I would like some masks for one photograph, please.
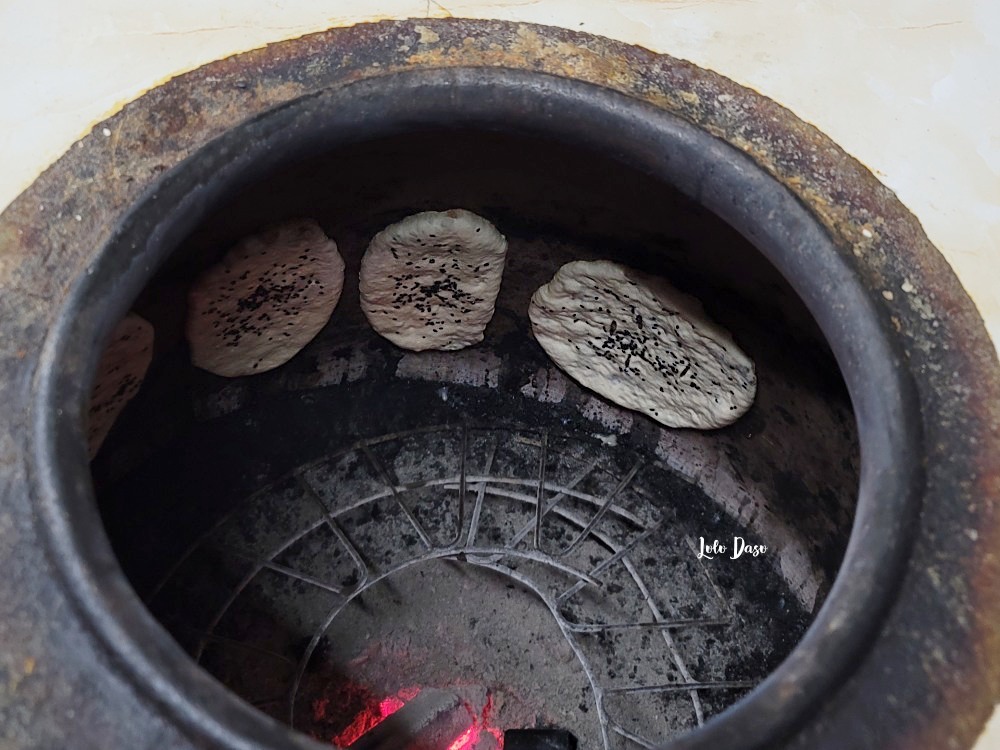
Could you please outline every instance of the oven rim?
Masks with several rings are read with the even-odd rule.
[[[210,63],[156,87],[96,125],[0,214],[0,312],[5,328],[0,341],[0,386],[5,408],[0,420],[2,523],[0,596],[8,613],[0,630],[12,668],[30,675],[23,690],[9,692],[9,734],[30,746],[51,737],[85,742],[115,719],[115,735],[134,747],[148,747],[148,733],[185,748],[196,738],[176,721],[164,724],[169,708],[123,690],[123,664],[109,661],[103,642],[82,632],[80,604],[57,574],[45,539],[50,510],[37,499],[31,441],[35,382],[53,310],[133,199],[167,169],[225,128],[297,96],[395,69],[464,66],[508,67],[589,81],[663,108],[732,144],[788,187],[820,220],[855,267],[897,332],[917,388],[925,438],[926,488],[908,569],[873,648],[842,688],[785,745],[811,749],[972,747],[1000,695],[1000,556],[983,553],[1000,547],[1000,374],[995,347],[972,300],[911,212],[870,171],[822,133],[775,102],[720,75],[673,57],[587,33],[517,22],[456,18],[388,21],[331,29]],[[98,723],[66,726],[72,710]]]
[[[920,425],[914,418],[915,390],[883,314],[838,251],[833,239],[793,193],[732,146],[656,107],[588,83],[536,73],[496,68],[410,70],[369,78],[296,99],[225,132],[164,175],[146,195],[134,202],[110,241],[68,297],[46,341],[35,405],[35,467],[53,467],[36,475],[38,498],[50,510],[49,541],[56,561],[93,629],[127,668],[136,687],[166,706],[191,730],[230,747],[251,747],[265,735],[262,715],[226,705],[231,694],[219,684],[191,680],[190,672],[173,668],[178,660],[188,659],[129,589],[108,547],[88,482],[79,414],[83,413],[99,351],[91,342],[105,337],[150,273],[214,202],[270,165],[329,144],[329,136],[370,137],[373,121],[383,128],[443,125],[465,119],[481,127],[496,118],[513,117],[520,126],[547,127],[565,138],[605,140],[605,149],[634,149],[633,160],[660,158],[656,172],[744,233],[785,274],[813,312],[838,358],[854,402],[862,451],[862,473],[857,512],[844,561],[829,595],[808,631],[786,660],[748,697],[666,747],[708,748],[722,743],[737,750],[762,746],[786,736],[845,676],[863,652],[893,596],[908,552],[922,487]],[[895,533],[898,544],[877,547],[875,540]],[[279,730],[266,747],[289,746]],[[832,284],[837,290],[837,304],[823,292]],[[86,567],[104,569],[99,578]]]

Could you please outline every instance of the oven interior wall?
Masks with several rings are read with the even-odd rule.
[[[713,562],[707,577],[725,607],[768,624],[728,656],[719,656],[716,680],[760,679],[790,651],[832,584],[849,535],[859,475],[857,437],[848,395],[820,331],[792,289],[747,239],[663,182],[617,162],[614,154],[598,154],[524,135],[445,130],[413,133],[362,143],[289,165],[234,195],[176,250],[133,306],[156,327],[156,355],[142,391],[124,412],[92,466],[97,497],[113,547],[134,586],[174,635],[239,694],[260,699],[262,709],[288,721],[284,705],[271,706],[250,681],[266,682],[268,670],[235,673],[233,664],[206,652],[204,629],[219,623],[185,621],[199,596],[217,609],[246,575],[245,561],[261,551],[216,546],[198,570],[216,575],[169,591],[191,548],[295,469],[336,456],[341,468],[357,458],[359,442],[398,474],[408,465],[421,482],[432,472],[454,472],[456,454],[482,468],[489,455],[530,466],[548,460],[550,477],[601,461],[593,492],[598,497],[639,462],[644,468],[635,488],[675,537],[659,539],[653,556],[688,566],[698,536],[726,541],[737,535],[769,547],[761,558]],[[530,337],[526,316],[528,298],[565,261],[606,257],[661,275],[697,297],[757,363],[758,399],[747,415],[729,428],[707,432],[666,429],[614,406],[564,378]],[[227,380],[191,367],[183,337],[185,294],[191,279],[242,237],[272,222],[300,216],[315,218],[336,241],[346,263],[345,292],[328,326],[305,350],[282,368],[250,378]],[[363,250],[376,231],[410,213],[466,207],[492,221],[509,239],[510,251],[497,311],[483,343],[460,353],[404,353],[371,332],[358,308],[357,274]],[[241,539],[258,541],[295,520],[289,507],[245,512]],[[300,653],[323,619],[289,607],[281,648]],[[420,612],[405,596],[372,590],[367,607],[418,620]],[[247,638],[255,620],[280,619],[273,593],[245,606],[244,622],[231,631]],[[435,523],[432,499],[413,500],[439,542],[458,521],[454,507]],[[559,669],[553,666],[520,691],[537,697],[559,693]],[[693,722],[722,709],[746,689],[707,695]],[[712,619],[690,591],[677,607],[694,619]],[[413,542],[401,535],[371,543],[387,556]],[[291,706],[300,728],[319,721],[309,705]],[[445,595],[456,582],[433,566],[427,570]],[[329,636],[313,660],[340,673],[345,664],[324,655]],[[692,637],[691,652],[711,655],[716,645]],[[749,671],[741,675],[726,666],[737,654]],[[490,657],[470,646],[470,664]],[[298,679],[323,682],[312,667]],[[542,434],[551,441],[548,454],[538,452]],[[674,711],[639,701],[643,711]],[[371,520],[353,520],[352,534]],[[360,615],[346,612],[337,627]]]

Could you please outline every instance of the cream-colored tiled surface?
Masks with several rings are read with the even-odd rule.
[[[92,124],[169,76],[229,54],[323,28],[373,19],[454,15],[530,21],[589,31],[676,55],[722,73],[773,98],[817,126],[872,169],[920,219],[933,242],[942,250],[979,306],[995,341],[1000,339],[1000,4],[992,0],[839,0],[530,0],[229,0],[162,0],[153,4],[127,0],[0,0],[0,206],[5,206]],[[976,749],[1000,750],[1000,711]]]

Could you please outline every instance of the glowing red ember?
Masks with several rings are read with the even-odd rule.
[[[361,737],[405,705],[406,700],[410,699],[418,693],[420,689],[403,689],[398,696],[391,696],[383,699],[376,704],[366,706],[345,729],[333,738],[333,744],[342,747],[349,747]]]
[[[381,701],[379,705],[379,710],[381,719],[384,719],[396,712],[405,705],[405,702],[401,699],[397,697],[389,697]]]
[[[348,726],[333,738],[333,744],[342,747],[349,747],[419,694],[420,688],[414,687],[400,690],[397,694],[372,703],[359,712]],[[498,750],[503,750],[503,734],[501,729],[489,725],[490,714],[492,710],[492,698],[488,698],[481,715],[472,717],[473,723],[450,744],[446,750],[477,750],[483,731],[495,738],[495,743],[490,743]],[[325,714],[327,705],[317,705],[313,707],[317,714]]]
[[[449,745],[448,750],[473,750],[479,738],[479,729],[473,724],[462,734]]]

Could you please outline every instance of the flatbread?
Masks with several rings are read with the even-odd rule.
[[[483,340],[485,328],[493,316],[501,283],[507,247],[507,241],[490,222],[466,210],[455,209],[443,212],[421,212],[389,226],[373,238],[362,260],[360,276],[360,298],[362,310],[375,331],[396,345],[409,350],[458,350]]]
[[[217,375],[233,377],[262,373],[284,364],[305,347],[328,322],[340,298],[344,279],[344,263],[333,240],[312,219],[294,219],[271,227],[258,234],[247,237],[230,250],[219,264],[208,269],[196,280],[190,291],[186,330],[193,364]]]
[[[154,330],[150,323],[134,313],[129,313],[117,325],[99,362],[89,405],[87,430],[88,446],[90,458],[96,456],[108,433],[127,403],[134,397],[139,390],[152,359],[153,352]]]
[[[753,362],[736,344],[728,332],[708,318],[698,300],[676,290],[666,281],[605,260],[572,262],[561,267],[550,282],[535,291],[528,310],[534,336],[553,361],[574,380],[617,404],[645,414],[669,427],[716,428],[732,423],[748,410],[756,395],[756,376]]]

